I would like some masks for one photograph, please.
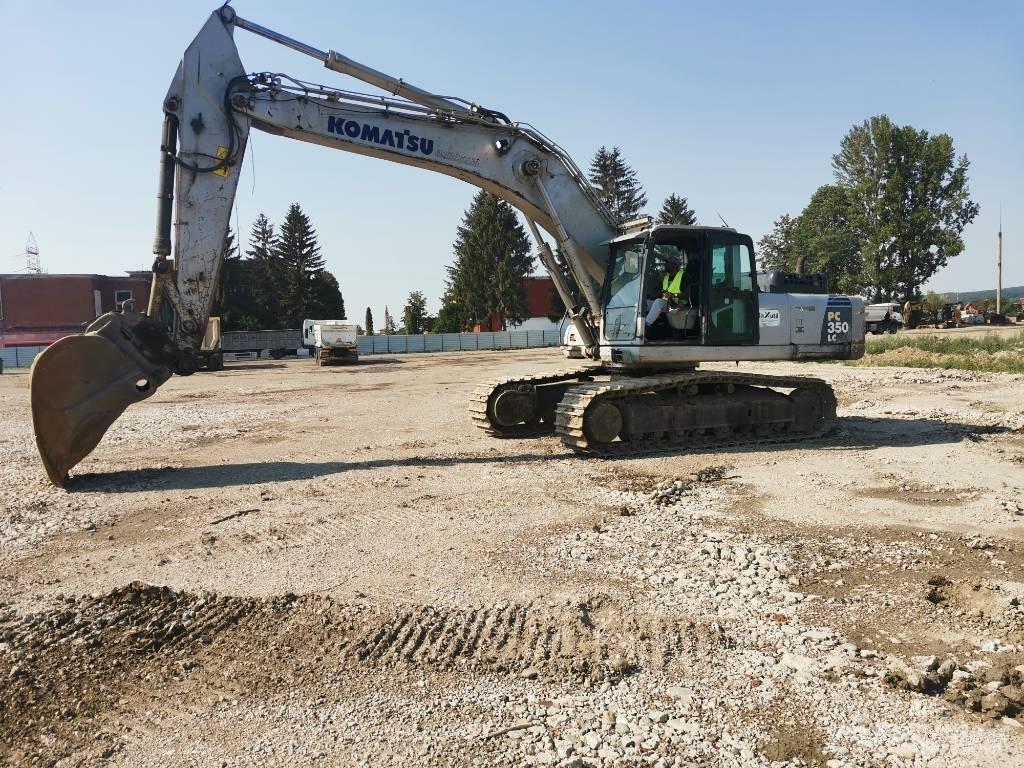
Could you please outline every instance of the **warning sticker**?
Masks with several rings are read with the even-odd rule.
[[[228,156],[228,148],[224,146],[218,146],[216,150],[216,156],[218,160],[225,160]],[[229,166],[226,165],[212,172],[215,174],[225,177],[229,174]]]

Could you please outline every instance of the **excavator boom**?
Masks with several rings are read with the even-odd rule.
[[[250,129],[426,169],[465,180],[508,201],[523,212],[538,239],[542,228],[555,238],[557,249],[540,240],[540,256],[588,348],[595,348],[601,288],[607,268],[601,243],[615,234],[614,221],[569,155],[531,126],[511,122],[504,114],[463,100],[441,97],[358,63],[334,51],[323,51],[241,18],[227,4],[216,10],[187,48],[163,102],[164,122],[160,153],[157,226],[151,295],[145,314],[110,313],[97,319],[83,334],[62,339],[38,357],[31,375],[31,396],[37,444],[50,480],[63,486],[69,470],[90,453],[126,407],[152,395],[172,374],[189,375],[197,369],[197,356],[211,312],[223,262],[222,251]],[[329,68],[387,91],[390,95],[378,96],[306,83],[277,73],[246,74],[233,39],[235,29],[244,29],[322,61]],[[157,319],[172,316],[168,331]]]
[[[600,363],[575,371],[492,382],[474,393],[469,414],[476,424],[498,438],[557,433],[568,447],[590,455],[636,455],[643,452],[797,440],[824,434],[835,420],[835,397],[826,381],[693,370],[706,361],[848,359],[863,355],[864,319],[862,298],[828,295],[824,275],[768,273],[764,287],[756,274],[752,239],[729,228],[655,225],[648,219],[618,224],[568,153],[536,129],[471,101],[435,94],[330,51],[324,51],[240,18],[227,4],[214,11],[185,52],[164,100],[152,286],[147,311],[111,313],[98,318],[83,334],[62,339],[37,358],[31,376],[33,418],[39,449],[50,480],[63,486],[71,469],[94,449],[125,408],[152,395],[170,376],[194,373],[220,279],[224,242],[251,129],[456,177],[502,198],[522,212],[539,248],[538,255],[573,321],[570,352]],[[386,92],[374,95],[306,82],[275,72],[246,73],[233,40],[236,28],[260,35]],[[685,263],[690,279],[685,297],[659,274],[662,265]]]

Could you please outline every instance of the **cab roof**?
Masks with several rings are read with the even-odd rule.
[[[735,228],[700,225],[689,226],[685,225],[654,225],[641,228],[631,229],[625,233],[605,241],[600,245],[609,245],[621,242],[626,242],[645,238],[653,234],[663,232],[695,233],[712,232],[736,232]]]

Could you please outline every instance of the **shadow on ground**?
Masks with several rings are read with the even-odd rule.
[[[421,457],[401,457],[363,461],[325,462],[321,463],[281,461],[255,462],[176,468],[170,467],[97,473],[84,473],[70,477],[65,487],[70,492],[112,493],[135,492],[155,489],[170,490],[185,490],[313,479],[343,472],[394,467],[437,467],[476,464],[507,464],[531,462],[544,462],[570,455],[568,451],[564,454],[481,455]]]
[[[281,461],[253,462],[176,468],[170,467],[97,473],[83,473],[69,478],[66,488],[69,492],[102,493],[129,493],[156,489],[183,490],[314,479],[343,472],[398,467],[439,467],[478,464],[544,463],[574,455],[568,448],[563,451],[535,453],[396,457],[358,461],[300,462]],[[768,445],[728,446],[692,451],[683,446],[649,455],[668,457],[693,453],[752,454],[763,451],[808,450],[838,451],[960,443],[963,439],[978,440],[984,435],[1011,433],[1008,427],[924,419],[879,418],[851,416],[842,418],[831,433],[821,438]],[[608,461],[636,460],[635,456],[600,459]],[[554,436],[542,437],[545,447],[551,447]],[[516,441],[501,441],[508,445]]]
[[[287,367],[285,363],[254,363],[242,365],[237,363],[229,362],[215,373],[230,373],[245,372],[257,370],[276,369],[281,369]]]

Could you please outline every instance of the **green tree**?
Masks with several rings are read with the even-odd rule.
[[[525,278],[533,271],[533,261],[528,238],[511,205],[487,192],[481,190],[474,198],[458,229],[454,248],[455,262],[447,267],[448,277],[445,303],[458,311],[459,326],[488,325],[493,319],[500,319],[502,327],[521,322],[526,316]]]
[[[427,302],[425,297],[421,291],[414,291],[409,294],[403,313],[404,327],[404,334],[421,334],[426,330],[427,312]]]
[[[231,299],[239,282],[239,270],[233,267],[239,260],[237,247],[234,242],[235,236],[229,224],[223,243],[222,250],[223,261],[214,303],[211,309],[211,316],[220,316],[222,329],[228,328],[232,318],[237,312]]]
[[[464,316],[463,308],[453,301],[447,295],[442,301],[442,306],[436,317],[430,325],[430,329],[432,333],[457,333],[463,331],[462,319]]]
[[[852,202],[847,189],[838,185],[824,185],[815,192],[807,206],[796,221],[793,234],[793,245],[797,255],[807,256],[807,267],[809,271],[824,273],[829,277],[830,291],[851,294],[859,294],[865,289],[862,250],[862,245],[857,231],[852,222]]]
[[[382,331],[383,335],[395,335],[397,332],[396,325],[386,304],[384,315],[384,323]]]
[[[695,213],[689,206],[687,198],[672,193],[666,198],[656,219],[656,224],[694,226],[697,222]]]
[[[794,240],[796,224],[796,220],[788,214],[784,214],[774,222],[772,231],[765,235],[759,240],[757,249],[759,270],[763,271],[774,270],[791,270],[795,264],[796,256]]]
[[[308,217],[297,203],[293,203],[289,208],[284,221],[280,228],[273,252],[280,264],[282,279],[281,312],[288,327],[300,327],[304,319],[310,317],[319,297],[317,282],[323,272],[324,264],[317,241],[316,233]]]
[[[365,312],[364,319],[365,333],[369,336],[374,335],[374,324],[372,312],[370,307],[367,307]]]
[[[931,136],[925,131],[897,125],[886,115],[880,115],[852,128],[842,140],[840,150],[832,159],[837,183],[846,189],[851,201],[850,218],[860,244],[863,267],[862,282],[876,299],[899,298],[908,299],[916,294],[921,286],[965,248],[961,236],[964,229],[978,214],[979,206],[970,199],[967,173],[970,163],[965,155],[956,156],[952,139],[947,133]]]
[[[251,298],[251,311],[247,314],[251,323],[245,328],[249,330],[282,328],[281,307],[281,295],[282,271],[275,250],[277,240],[273,225],[262,211],[253,223],[248,240],[246,277],[249,283],[248,293]]]
[[[626,163],[618,146],[609,150],[603,145],[595,154],[590,167],[590,180],[597,192],[599,197],[612,214],[617,222],[623,222],[637,218],[647,203],[647,197],[638,180],[636,172]]]
[[[230,225],[229,225],[226,232],[223,247],[223,257],[225,261],[239,260],[240,256],[237,244],[235,242],[235,235]]]
[[[313,275],[311,286],[311,300],[307,309],[311,316],[327,319],[347,319],[343,297],[337,280],[331,272],[325,269],[321,269]]]
[[[775,221],[772,231],[761,238],[758,244],[759,269],[795,270],[798,256],[805,256],[807,271],[826,273],[831,291],[858,294],[864,289],[860,242],[850,220],[850,198],[845,188],[837,185],[825,185],[818,189],[800,215],[794,218],[786,214]]]

